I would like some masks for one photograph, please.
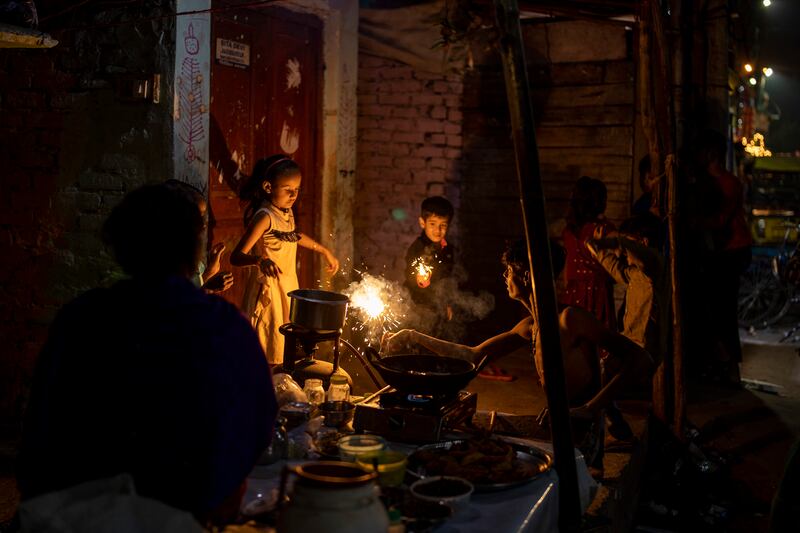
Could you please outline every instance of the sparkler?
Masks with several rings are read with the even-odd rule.
[[[384,333],[398,329],[405,316],[407,305],[401,295],[401,287],[396,283],[363,272],[361,281],[351,283],[344,293],[350,297],[350,307],[353,312],[348,314],[353,320],[352,332],[364,333],[364,341],[369,345],[379,343]]]
[[[425,261],[423,257],[417,257],[412,263],[413,272],[416,274],[417,285],[421,288],[427,288],[430,284],[433,270],[433,266],[428,265]]]

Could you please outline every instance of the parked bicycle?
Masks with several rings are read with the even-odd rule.
[[[747,328],[764,328],[773,325],[786,316],[794,304],[800,303],[800,241],[797,237],[800,230],[800,224],[792,223],[786,225],[783,241],[777,249],[754,247],[754,257],[748,270],[742,277],[740,283],[738,313],[740,326]]]

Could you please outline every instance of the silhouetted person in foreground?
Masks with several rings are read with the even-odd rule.
[[[53,322],[47,342],[38,360],[19,459],[18,481],[23,500],[85,482],[127,473],[132,476],[138,494],[193,513],[201,523],[211,520],[224,521],[237,513],[247,476],[269,440],[277,409],[268,366],[254,330],[234,306],[194,286],[189,278],[196,272],[203,221],[197,205],[180,193],[162,185],[150,185],[129,193],[111,214],[104,227],[104,238],[129,278],[107,289],[93,289],[65,305]]]

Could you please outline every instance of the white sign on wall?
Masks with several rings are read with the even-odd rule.
[[[210,88],[210,14],[206,12],[178,16],[176,20],[176,42],[173,117],[174,178],[193,184],[205,192],[208,187],[209,132]],[[177,0],[177,13],[208,10],[211,6],[211,0]]]
[[[244,43],[227,39],[216,38],[216,59],[221,64],[242,68],[247,68],[250,64],[250,46]]]

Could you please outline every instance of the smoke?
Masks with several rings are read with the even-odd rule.
[[[470,323],[485,318],[494,308],[495,303],[493,295],[485,291],[477,293],[465,290],[460,287],[467,279],[466,271],[458,264],[450,276],[444,279],[438,280],[424,290],[431,291],[426,294],[425,303],[415,303],[409,312],[406,326],[434,336],[455,342],[462,343],[467,341],[467,330]]]

